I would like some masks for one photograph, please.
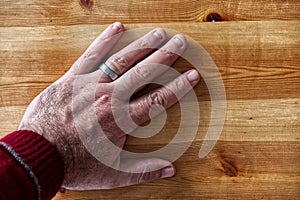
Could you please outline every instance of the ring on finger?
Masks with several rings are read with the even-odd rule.
[[[118,74],[116,74],[116,72],[112,70],[109,66],[109,65],[104,62],[104,63],[99,66],[99,69],[101,69],[103,73],[104,73],[108,76],[113,80],[116,80],[118,78]]]

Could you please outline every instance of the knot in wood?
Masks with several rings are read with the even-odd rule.
[[[93,6],[93,1],[91,0],[80,0],[80,2],[79,2],[81,7],[85,9],[86,10],[91,11]]]
[[[221,160],[220,161],[224,171],[224,173],[231,177],[235,177],[238,176],[238,170],[233,159],[225,158],[221,158]]]
[[[207,14],[207,15],[204,19],[205,22],[215,22],[224,21],[222,17],[219,13],[214,12]]]

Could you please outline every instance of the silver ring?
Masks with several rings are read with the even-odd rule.
[[[108,76],[113,80],[117,79],[118,75],[105,63],[104,63],[100,65],[99,68],[100,69]]]

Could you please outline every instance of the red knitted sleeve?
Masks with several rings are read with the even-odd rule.
[[[19,130],[21,131],[16,131],[0,139],[0,200],[6,200],[35,199],[48,200],[55,196],[56,193],[59,189],[63,181],[64,171],[63,161],[55,147],[48,141],[40,135],[34,132],[25,130]]]

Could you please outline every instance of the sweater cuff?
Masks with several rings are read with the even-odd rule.
[[[64,171],[63,161],[55,147],[48,141],[43,137],[37,133],[27,130],[20,130],[12,133],[6,136],[0,140],[1,143],[27,172],[28,175],[32,181],[36,191],[37,199],[50,199],[55,196],[61,185],[63,181]]]

